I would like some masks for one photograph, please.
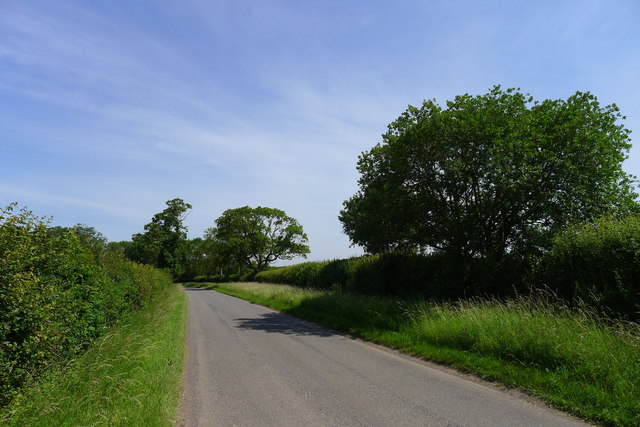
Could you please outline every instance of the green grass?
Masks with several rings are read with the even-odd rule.
[[[186,327],[186,298],[180,286],[176,285],[159,296],[146,307],[130,316],[96,343],[84,354],[64,368],[50,373],[35,386],[25,391],[0,413],[0,424],[8,426],[60,426],[93,425],[170,426],[176,417],[181,393],[181,379],[185,353],[184,342]]]
[[[205,284],[209,288],[265,305],[339,329],[344,330],[420,357],[449,365],[489,380],[496,381],[538,397],[561,409],[600,424],[621,426],[640,425],[640,327],[636,324],[624,323],[603,319],[587,308],[569,309],[544,294],[505,302],[476,300],[452,304],[437,304],[421,301],[350,295],[344,293],[302,289],[288,286],[257,283]]]

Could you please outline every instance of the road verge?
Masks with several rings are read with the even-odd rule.
[[[180,388],[185,352],[184,348],[187,306],[184,293],[179,285],[174,285],[159,295],[143,309],[130,315],[105,336],[97,341],[88,351],[64,368],[50,373],[35,386],[25,391],[0,413],[0,420],[3,425],[10,426],[40,425],[44,426],[65,425],[137,425],[170,426],[175,419],[180,397]]]

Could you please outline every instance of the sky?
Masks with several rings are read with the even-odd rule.
[[[120,0],[100,1],[0,0],[0,206],[16,202],[37,214],[52,216],[54,225],[69,226],[80,223],[94,227],[111,241],[128,240],[166,206],[165,201],[178,197],[194,206],[185,220],[191,238],[200,237],[225,210],[247,205],[280,208],[303,224],[311,249],[310,260],[342,258],[363,253],[359,247],[351,247],[337,217],[344,201],[357,191],[357,156],[377,144],[389,125],[410,105],[419,105],[427,98],[442,104],[460,94],[484,94],[493,86],[516,87],[538,99],[565,99],[580,90],[593,93],[604,106],[615,102],[627,118],[622,124],[630,131],[633,145],[623,169],[640,177],[640,2],[634,0],[479,1],[475,0],[388,1],[324,0]]]

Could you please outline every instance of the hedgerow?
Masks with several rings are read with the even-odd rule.
[[[542,286],[567,302],[578,301],[615,317],[625,317],[634,321],[640,319],[640,218],[632,216],[623,219],[605,218],[585,224],[572,226],[555,236],[551,248],[541,258],[527,259],[510,253],[499,261],[488,258],[475,258],[466,272],[456,267],[459,263],[442,253],[424,255],[412,253],[389,253],[322,262],[310,262],[268,270],[257,274],[254,279],[261,282],[290,284],[294,286],[327,289],[339,289],[353,293],[403,296],[416,295],[435,300],[457,300],[472,297],[488,297],[507,298],[526,293]]]
[[[489,260],[475,260],[467,274],[471,278],[463,281],[462,272],[455,268],[456,263],[445,254],[433,254],[401,253],[389,253],[318,262],[310,262],[268,270],[257,274],[254,279],[261,282],[290,284],[294,286],[327,289],[339,289],[353,293],[403,296],[418,295],[433,299],[447,300],[473,296],[490,295],[509,296],[514,294],[516,290],[524,286],[523,278],[517,272],[523,267],[509,257],[499,263],[493,263]]]
[[[128,261],[120,253],[107,250],[106,246],[91,246],[73,229],[50,228],[50,219],[36,216],[25,208],[17,210],[17,203],[0,210],[0,405],[5,404],[19,391],[20,387],[33,380],[45,369],[53,364],[63,362],[87,347],[90,342],[116,323],[125,314],[149,302],[158,291],[171,283],[170,277],[164,272]]]
[[[572,226],[555,237],[552,249],[544,256],[539,270],[540,280],[550,288],[566,299],[577,298],[592,306],[612,311],[616,315],[620,314],[636,319],[640,318],[640,218],[633,216],[620,219],[604,218],[589,223]]]

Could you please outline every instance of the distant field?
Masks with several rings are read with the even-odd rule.
[[[275,308],[338,329],[344,330],[423,358],[447,364],[489,380],[497,381],[541,398],[554,406],[595,422],[623,426],[640,425],[640,358],[640,328],[635,324],[605,321],[588,310],[569,309],[544,295],[504,302],[478,300],[464,303],[438,305],[422,301],[348,295],[344,293],[304,289],[283,285],[251,283],[198,284],[189,282],[188,286],[205,287]]]

